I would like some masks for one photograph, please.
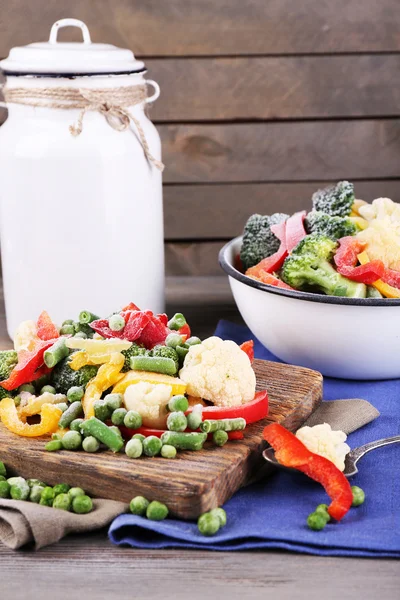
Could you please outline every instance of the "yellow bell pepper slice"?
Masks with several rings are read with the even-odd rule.
[[[132,344],[131,342],[114,338],[106,340],[73,338],[66,339],[66,346],[71,349],[84,351],[88,354],[107,355],[117,352],[121,352],[130,348]]]
[[[359,209],[363,206],[367,204],[369,204],[365,201],[360,199],[355,199],[352,206],[352,213],[356,213],[354,214],[356,215],[350,214],[350,216],[358,216],[359,214]]]
[[[369,222],[365,219],[357,215],[353,216],[354,215],[350,215],[350,221],[352,221],[355,225],[359,227],[359,229],[364,230],[369,226]]]
[[[119,393],[124,394],[126,390],[130,385],[143,381],[154,384],[165,384],[171,386],[173,395],[184,394],[186,390],[186,384],[178,378],[158,373],[142,371],[132,371],[127,372],[121,380],[113,389],[113,393]]]
[[[88,383],[82,403],[85,417],[87,419],[94,416],[94,404],[96,400],[100,399],[102,394],[109,388],[114,385],[125,376],[121,373],[125,360],[125,356],[118,352],[110,354],[109,362],[101,365],[95,377]]]
[[[379,279],[372,284],[381,294],[387,298],[400,298],[400,289],[393,287]],[[358,260],[361,265],[367,264],[370,260],[368,253],[364,251],[357,256]]]
[[[78,370],[83,367],[87,365],[99,365],[106,363],[111,359],[112,353],[102,354],[90,354],[82,350],[83,351],[78,351],[73,354],[71,359],[69,363],[70,368],[74,370]]]
[[[2,424],[12,432],[20,436],[34,438],[53,433],[57,430],[59,420],[62,414],[62,410],[55,405],[51,404],[44,404],[41,411],[41,419],[40,423],[31,425],[20,420],[18,414],[13,398],[5,398],[0,403],[0,415]]]

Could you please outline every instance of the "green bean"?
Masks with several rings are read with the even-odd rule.
[[[75,331],[74,325],[71,323],[67,323],[61,326],[60,333],[62,335],[74,335]]]
[[[186,430],[187,426],[187,421],[186,417],[183,412],[172,412],[168,415],[167,422],[167,426],[168,430],[173,431],[182,432]]]
[[[164,444],[161,449],[161,456],[165,458],[170,459],[175,458],[177,454],[177,451],[175,447],[171,445],[165,444]]]
[[[148,456],[152,457],[157,455],[160,453],[162,446],[162,442],[159,437],[153,436],[147,436],[143,442],[143,450],[145,455]]]
[[[119,435],[113,430],[101,421],[95,417],[91,417],[82,424],[82,430],[86,433],[93,436],[101,442],[103,443],[115,453],[120,451],[124,444],[121,435]]]
[[[11,487],[9,483],[6,481],[0,481],[0,498],[4,499],[10,497],[10,491]]]
[[[140,414],[136,411],[132,410],[129,410],[124,417],[124,424],[127,428],[134,429],[138,429],[142,424],[142,418]]]
[[[192,336],[186,340],[185,345],[191,347],[189,346],[197,345],[202,343],[200,339],[201,338],[195,337],[197,336]]]
[[[114,410],[111,416],[111,420],[114,425],[119,426],[124,424],[124,419],[128,412],[125,408],[116,408],[118,409]]]
[[[246,426],[246,421],[242,418],[233,418],[231,419],[209,420],[203,421],[200,426],[201,431],[205,433],[212,433],[219,430],[228,431],[244,430]]]
[[[100,444],[98,440],[93,436],[88,436],[83,440],[82,445],[84,451],[90,453],[94,453],[98,451],[100,447]]]
[[[69,491],[68,493],[72,500],[78,496],[82,496],[85,495],[85,491],[82,488],[78,487],[72,487]]]
[[[45,486],[35,485],[31,487],[30,491],[29,500],[34,503],[39,503]]]
[[[132,439],[128,441],[126,445],[125,450],[126,455],[130,458],[138,458],[142,455],[143,451],[143,446],[142,442],[138,439]]]
[[[81,386],[73,386],[67,390],[67,397],[70,402],[81,401],[84,395],[84,388]]]
[[[187,415],[187,424],[189,429],[194,430],[198,430],[202,422],[202,414],[203,406],[200,404],[196,404],[193,408],[191,412]]]
[[[207,438],[207,434],[194,432],[187,433],[175,432],[171,431],[167,431],[162,434],[161,439],[163,445],[165,444],[174,446],[177,450],[202,450],[203,445]]]
[[[172,412],[176,411],[181,412],[185,412],[188,410],[189,404],[187,398],[183,395],[174,395],[170,400],[168,404],[168,409]]]
[[[69,511],[71,508],[71,504],[72,504],[70,496],[66,493],[62,493],[58,495],[57,494],[52,504],[53,508]]]
[[[81,311],[79,314],[78,321],[79,319],[79,324],[83,325],[88,324],[99,319],[99,316],[98,316],[94,314],[89,311]]]
[[[65,450],[77,450],[81,448],[82,442],[82,437],[80,433],[76,431],[68,431],[63,437],[61,441],[62,445]]]
[[[1,461],[0,462],[0,475],[4,476],[5,477],[7,476],[7,472],[5,464]]]
[[[48,486],[43,489],[39,503],[41,505],[48,506],[52,506],[55,496],[53,488],[49,486]]]
[[[183,341],[182,336],[176,333],[172,333],[167,336],[167,337],[165,341],[165,345],[176,349],[178,345],[179,346],[183,344]]]
[[[91,512],[93,508],[93,504],[92,500],[89,496],[85,495],[79,495],[72,499],[72,509],[74,513],[81,514],[85,514]]]
[[[198,529],[201,534],[205,536],[210,536],[214,535],[219,531],[220,527],[220,520],[218,516],[209,512],[200,516],[197,523]]]
[[[353,495],[352,507],[357,507],[364,503],[365,499],[365,492],[360,487],[356,486],[351,486],[351,490]]]
[[[35,387],[31,384],[24,384],[19,387],[19,393],[23,392],[27,392],[33,395],[35,394]]]
[[[44,361],[47,367],[52,368],[62,360],[69,355],[69,350],[66,345],[64,337],[60,337],[53,345],[44,352]]]
[[[10,495],[12,499],[19,500],[26,500],[29,496],[30,492],[30,488],[25,480],[22,481],[24,482],[19,482],[13,485],[11,485],[10,491]]]
[[[213,441],[215,445],[222,447],[228,440],[228,434],[226,431],[222,430],[218,430],[213,433]]]
[[[124,328],[126,324],[124,319],[121,315],[117,314],[113,314],[109,319],[109,328],[113,331],[122,331]]]
[[[121,432],[118,426],[112,425],[110,425],[109,428],[110,430],[115,432],[121,439],[123,439],[122,436]]]
[[[149,505],[150,504],[148,500],[142,496],[136,496],[130,501],[130,505],[129,505],[131,513],[140,516],[144,516]]]
[[[104,400],[108,407],[109,407],[111,411],[118,409],[122,406],[123,399],[123,395],[118,393],[110,393],[105,396]]]
[[[141,441],[142,443],[146,436],[142,434],[136,433],[138,434],[134,434],[131,439],[137,439]]]
[[[220,527],[224,527],[226,524],[227,520],[227,516],[225,510],[222,508],[218,507],[211,510],[210,513],[211,515],[215,516],[219,519],[220,523]]]
[[[46,451],[51,452],[55,452],[59,451],[63,449],[63,444],[61,440],[54,439],[46,443],[44,447]]]
[[[315,530],[313,531],[318,531],[323,529],[327,523],[325,516],[319,512],[314,512],[309,515],[307,519],[307,523],[310,529]]]
[[[64,429],[68,427],[72,421],[79,417],[83,414],[83,410],[81,402],[77,401],[72,403],[65,412],[61,416],[58,424],[61,429]]]
[[[168,509],[166,505],[157,501],[151,501],[146,510],[146,516],[149,520],[160,521],[165,519],[168,515]]]
[[[135,356],[132,356],[130,360],[130,366],[132,370],[137,370],[155,372],[171,376],[175,375],[177,371],[177,367],[175,362],[173,359],[164,357]]]
[[[95,417],[101,421],[105,422],[106,421],[110,418],[111,414],[111,412],[108,406],[105,402],[104,400],[96,400],[94,403],[94,411]]]
[[[84,419],[80,418],[76,418],[78,419],[74,419],[70,424],[70,430],[76,431],[79,433],[81,433],[81,428],[82,424],[84,421]]]
[[[178,330],[182,328],[186,323],[186,320],[182,313],[176,313],[168,322],[168,328],[172,330]]]

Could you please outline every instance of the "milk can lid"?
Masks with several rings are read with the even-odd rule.
[[[53,24],[48,42],[33,43],[26,46],[11,49],[8,57],[0,62],[0,66],[6,75],[14,75],[19,76],[28,75],[64,77],[68,76],[114,74],[125,74],[141,72],[145,70],[145,63],[136,60],[132,51],[107,44],[92,43],[89,31],[84,22],[74,19],[62,19]],[[57,42],[58,31],[62,28],[69,26],[81,28],[83,39],[81,43]]]

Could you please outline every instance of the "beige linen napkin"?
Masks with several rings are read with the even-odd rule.
[[[17,549],[31,542],[35,543],[33,548],[38,549],[56,542],[69,533],[81,533],[98,529],[107,525],[118,515],[128,510],[128,505],[110,500],[94,499],[94,509],[91,513],[84,515],[79,515],[58,509],[55,509],[24,501],[0,499],[0,541],[12,549]],[[378,417],[380,413],[368,402],[361,399],[326,401],[322,403],[305,424],[311,426],[324,422],[329,423],[334,430],[341,430],[346,433],[350,433]]]

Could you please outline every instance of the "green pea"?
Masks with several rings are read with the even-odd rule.
[[[32,488],[35,486],[47,487],[47,483],[46,485],[43,481],[36,479],[27,479],[27,482],[30,488]]]
[[[121,331],[124,329],[125,325],[126,324],[124,319],[121,315],[117,314],[113,314],[109,319],[109,326],[112,331]]]
[[[1,475],[0,476],[0,481],[6,481],[7,479],[5,476]]]
[[[60,332],[61,335],[74,335],[75,333],[75,329],[73,323],[74,322],[70,323],[66,323],[61,327]]]
[[[214,535],[219,531],[220,527],[220,518],[216,515],[209,512],[200,516],[197,523],[198,529],[201,534],[205,536],[210,536]]]
[[[74,325],[74,321],[71,319],[67,319],[62,322],[62,326],[67,325]]]
[[[315,511],[315,513],[321,514],[326,520],[326,522],[328,522],[332,519],[331,518],[328,512],[328,505],[326,504],[321,504],[319,505],[318,505]]]
[[[28,392],[33,395],[35,394],[35,387],[31,384],[22,384],[19,389],[19,393],[24,392]]]
[[[111,412],[104,400],[96,400],[94,403],[94,409],[95,417],[101,421],[103,422],[107,421],[110,417],[111,416]]]
[[[97,439],[93,436],[88,436],[83,440],[82,445],[84,451],[90,453],[94,453],[98,451],[100,447],[100,444]]]
[[[175,458],[177,454],[177,451],[175,447],[167,444],[162,446],[161,451],[161,456],[165,458],[170,459]]]
[[[219,507],[219,508],[212,509],[210,512],[211,515],[217,516],[220,522],[220,527],[224,527],[225,526],[227,521],[227,517],[226,513],[224,509]]]
[[[166,505],[160,502],[156,501],[151,501],[146,510],[146,516],[149,520],[160,521],[165,519],[168,515],[168,509]]]
[[[56,394],[56,390],[53,386],[49,385],[46,385],[42,387],[40,391],[40,395],[47,393],[52,394]]]
[[[148,456],[152,457],[157,455],[161,452],[162,444],[161,439],[155,436],[147,436],[143,442],[143,450],[145,455]]]
[[[62,441],[62,445],[64,449],[69,450],[77,450],[81,447],[82,443],[82,437],[80,433],[76,431],[68,431],[63,437],[61,441]]]
[[[187,426],[187,421],[186,417],[183,412],[172,412],[168,415],[167,422],[167,426],[168,430],[173,431],[182,432],[186,430]]]
[[[73,335],[75,336],[73,337],[83,339],[87,339],[88,335],[84,332],[83,331],[79,331]]]
[[[27,481],[22,477],[17,476],[9,478],[7,480],[10,486],[22,484],[23,484]]]
[[[82,399],[84,395],[84,388],[81,386],[73,386],[67,390],[67,397],[70,402],[78,401],[82,400]]]
[[[183,341],[182,336],[176,333],[172,333],[167,336],[167,337],[165,341],[165,345],[169,347],[175,348],[183,344]]]
[[[7,476],[7,471],[5,465],[1,460],[0,462],[0,475],[1,475],[5,477]]]
[[[52,506],[55,496],[53,488],[49,486],[46,486],[42,491],[41,497],[39,503],[41,505],[48,506]]]
[[[78,496],[83,496],[85,495],[85,491],[82,488],[78,487],[72,487],[69,491],[68,493],[72,500]]]
[[[63,510],[68,511],[71,509],[71,505],[72,505],[71,499],[68,493],[62,493],[58,495],[57,495],[54,500],[52,505],[54,509],[55,508]]]
[[[364,503],[365,499],[365,492],[360,487],[356,486],[351,486],[351,488],[353,496],[352,507],[357,507]]]
[[[128,412],[125,408],[116,408],[118,409],[114,410],[111,416],[111,420],[114,425],[119,426],[124,424],[124,419]]]
[[[325,516],[319,512],[314,512],[309,515],[307,519],[307,523],[309,527],[310,528],[315,531],[318,531],[323,529],[327,523]]]
[[[21,397],[20,396],[16,396],[15,398],[14,396],[14,403],[16,407],[20,406],[21,401]]]
[[[6,481],[0,481],[0,498],[4,499],[5,498],[9,498],[10,496],[10,491],[11,487],[10,484]]]
[[[219,430],[213,433],[213,441],[215,445],[219,446],[223,446],[228,440],[228,435],[227,431]]]
[[[150,504],[148,500],[142,496],[135,496],[131,501],[129,506],[130,508],[131,513],[140,516],[144,516],[149,505]]]
[[[31,487],[30,492],[29,499],[30,501],[38,504],[40,501],[44,487],[44,486],[39,485],[35,485]]]
[[[62,484],[64,483],[53,486],[53,488],[55,495],[56,496],[60,494],[66,494],[70,490],[70,486],[67,484]]]
[[[136,411],[131,410],[129,411],[128,411],[124,418],[124,425],[128,428],[134,429],[138,429],[142,424],[142,418],[140,414]]]
[[[170,400],[168,404],[168,409],[172,412],[178,411],[179,412],[185,412],[187,411],[189,407],[189,403],[187,399],[184,395],[174,395]]]
[[[109,393],[111,394],[107,394],[104,398],[104,401],[111,411],[115,411],[117,409],[121,408],[123,400],[123,398],[122,394],[116,393]]]
[[[197,345],[202,343],[200,339],[201,338],[195,337],[197,336],[192,336],[186,340],[185,345],[189,346]]]
[[[76,418],[78,419],[74,419],[70,424],[70,430],[75,431],[77,431],[79,434],[81,431],[81,426],[84,421],[84,419],[80,418]]]
[[[178,330],[182,328],[186,323],[186,320],[182,313],[176,313],[168,322],[168,328],[172,330]]]
[[[28,499],[30,493],[30,489],[28,485],[24,479],[23,483],[21,482],[14,485],[11,485],[10,492],[11,498],[17,500],[24,500]]]
[[[57,407],[62,410],[63,414],[69,407],[69,405],[68,404],[64,402],[61,402],[57,404]]]
[[[199,404],[194,406],[192,410],[187,416],[187,422],[188,428],[194,431],[195,430],[199,429],[200,426],[202,422],[202,410],[203,408],[201,404]]]
[[[91,512],[93,508],[93,504],[92,500],[89,496],[85,495],[79,495],[74,497],[72,501],[72,509],[74,513],[81,514],[85,514]]]
[[[141,441],[137,439],[132,439],[128,441],[126,445],[125,450],[126,455],[130,458],[138,458],[142,455],[143,451],[143,445]]]
[[[131,439],[137,439],[141,441],[142,443],[146,436],[142,434],[136,433],[138,434],[134,434]]]

